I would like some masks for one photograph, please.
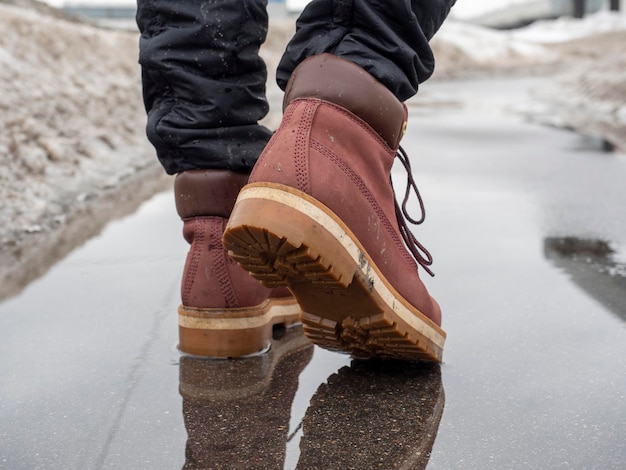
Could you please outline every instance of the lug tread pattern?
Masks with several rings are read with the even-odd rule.
[[[396,322],[385,320],[379,320],[375,323],[382,326],[371,327],[370,318],[356,319],[349,317],[345,318],[341,324],[326,320],[320,317],[303,312],[301,318],[304,332],[311,341],[323,348],[340,352],[347,352],[357,358],[369,358],[373,357],[401,359],[413,361],[434,361],[433,357],[425,353],[419,342],[411,340],[406,332],[402,330]]]
[[[298,283],[308,282],[311,288],[325,294],[330,292],[345,293],[346,287],[341,281],[341,276],[335,275],[332,264],[304,244],[297,246],[265,229],[244,225],[228,228],[224,242],[231,255],[239,264],[267,287],[275,287]],[[348,316],[339,322],[303,311],[301,317],[304,333],[312,342],[325,349],[333,351],[348,353],[358,358],[392,358],[413,361],[439,361],[429,354],[417,334],[412,338],[404,325],[394,320],[392,316],[381,312],[358,319]]]

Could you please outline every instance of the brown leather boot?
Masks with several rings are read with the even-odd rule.
[[[177,210],[184,222],[183,235],[190,244],[183,275],[181,290],[182,304],[179,308],[179,348],[186,353],[202,356],[227,357],[241,357],[262,351],[270,345],[273,325],[282,324],[288,326],[299,321],[299,306],[286,288],[271,290],[262,286],[243,269],[229,258],[221,242],[224,229],[238,193],[248,180],[248,175],[222,170],[195,170],[179,173],[175,180],[175,198]]]
[[[427,269],[431,261],[420,256],[421,247],[408,229],[390,183],[391,168],[406,124],[406,108],[384,86],[355,64],[327,53],[304,60],[295,70],[286,89],[283,121],[259,159],[247,185],[241,192],[225,232],[224,241],[232,257],[268,287],[288,285],[300,304],[305,333],[312,341],[325,348],[350,352],[359,357],[393,357],[411,360],[441,361],[446,332],[440,328],[441,314],[438,304],[428,293],[418,274],[417,262]]]

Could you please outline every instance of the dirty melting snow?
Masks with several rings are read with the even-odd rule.
[[[2,201],[0,216],[0,250],[31,233],[43,232],[61,223],[79,208],[130,181],[158,177],[162,172],[145,137],[145,112],[141,101],[140,72],[137,62],[138,33],[100,29],[88,24],[65,20],[29,9],[0,4],[0,99],[2,132],[0,136],[0,197]],[[457,76],[473,72],[481,73],[517,67],[559,63],[573,58],[565,76],[558,78],[561,100],[550,97],[551,106],[558,111],[560,124],[583,129],[574,116],[593,116],[598,125],[596,130],[625,137],[626,111],[624,107],[626,63],[620,48],[624,43],[626,27],[624,18],[606,12],[588,19],[541,23],[516,32],[499,32],[452,21],[445,24],[433,43],[438,63],[437,77]],[[273,68],[293,27],[291,22],[270,24],[270,37],[264,49],[269,69]],[[595,39],[588,39],[598,31],[606,33]],[[272,110],[281,108],[272,104]]]
[[[623,51],[623,46],[626,42],[626,12],[603,11],[582,19],[563,18],[552,21],[541,21],[522,29],[507,31],[498,31],[465,23],[447,22],[433,41],[437,65],[436,77],[462,77],[478,73],[487,74],[500,71],[528,70],[539,65],[550,79],[542,89],[536,90],[542,105],[525,111],[529,118],[548,125],[572,129],[585,134],[601,137],[621,152],[626,152],[626,55]]]
[[[4,243],[23,232],[45,231],[46,225],[62,220],[72,208],[153,163],[153,152],[145,140],[142,122],[145,118],[141,101],[136,34],[100,30],[86,24],[61,20],[27,9],[0,5],[0,23],[3,32],[0,36],[0,118],[3,131],[0,135],[0,196],[2,200],[0,243]]]

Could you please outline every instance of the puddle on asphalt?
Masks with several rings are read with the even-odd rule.
[[[626,263],[623,257],[624,251],[612,243],[602,240],[588,239],[573,237],[554,237],[544,239],[544,255],[569,277],[573,283],[620,318],[626,322]]]
[[[206,460],[246,459],[243,468],[269,468],[264,462],[284,463],[273,468],[327,468],[333,464],[348,468],[472,468],[556,468],[565,466],[618,468],[626,455],[623,442],[625,416],[623,407],[626,352],[622,322],[626,257],[622,247],[601,241],[544,237],[546,233],[607,233],[607,239],[619,240],[624,232],[620,212],[607,202],[623,198],[619,160],[588,158],[572,152],[571,138],[496,115],[455,121],[452,116],[427,117],[409,130],[406,138],[428,191],[429,232],[437,262],[436,297],[445,303],[445,327],[449,334],[444,366],[414,366],[358,362],[305,344],[299,329],[287,330],[265,355],[242,361],[207,361],[180,355],[170,347],[176,342],[180,279],[186,249],[170,192],[145,203],[135,215],[112,223],[16,296],[0,303],[0,441],[0,468],[182,468],[206,467]],[[442,86],[439,93],[455,100],[454,90],[463,90],[481,99],[486,91],[455,83]],[[506,80],[495,91],[507,96],[520,87]],[[489,100],[494,98],[494,82],[487,83]],[[581,189],[580,181],[603,182]]]
[[[171,183],[160,174],[154,176],[147,170],[125,180],[114,190],[104,190],[88,204],[68,209],[68,213],[56,217],[54,221],[41,227],[35,232],[16,235],[17,239],[0,246],[0,301],[16,295],[31,282],[44,275],[49,269],[76,249],[98,234],[112,221],[134,213],[144,201]]]
[[[288,329],[285,335],[272,341],[272,346],[267,354],[244,360],[219,361],[183,356],[180,363],[180,392],[183,399],[183,415],[188,437],[186,447],[186,468],[242,468],[249,463],[250,468],[326,468],[329,462],[341,462],[344,468],[387,468],[391,462],[397,468],[426,469],[444,408],[444,394],[439,365],[408,365],[398,362],[356,361],[340,369],[316,389],[300,422],[290,426],[292,403],[298,389],[299,376],[311,361],[314,348],[304,336],[300,327]],[[299,444],[299,452],[288,455],[288,444]]]

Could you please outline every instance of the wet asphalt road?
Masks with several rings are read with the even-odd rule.
[[[309,346],[298,329],[277,333],[269,354],[244,361],[205,361],[182,356],[176,351],[178,284],[186,250],[170,193],[160,194],[144,204],[136,214],[110,224],[103,233],[77,249],[17,296],[0,304],[0,469],[173,468],[369,468],[490,469],[515,468],[623,468],[626,456],[626,220],[624,216],[626,156],[604,153],[592,139],[527,123],[516,109],[533,105],[529,92],[541,79],[500,79],[493,80],[428,83],[410,104],[411,118],[403,145],[412,158],[414,172],[427,207],[427,222],[414,232],[434,255],[436,277],[425,281],[443,307],[448,340],[442,366],[363,363]],[[404,188],[404,174],[394,173],[397,188]]]

